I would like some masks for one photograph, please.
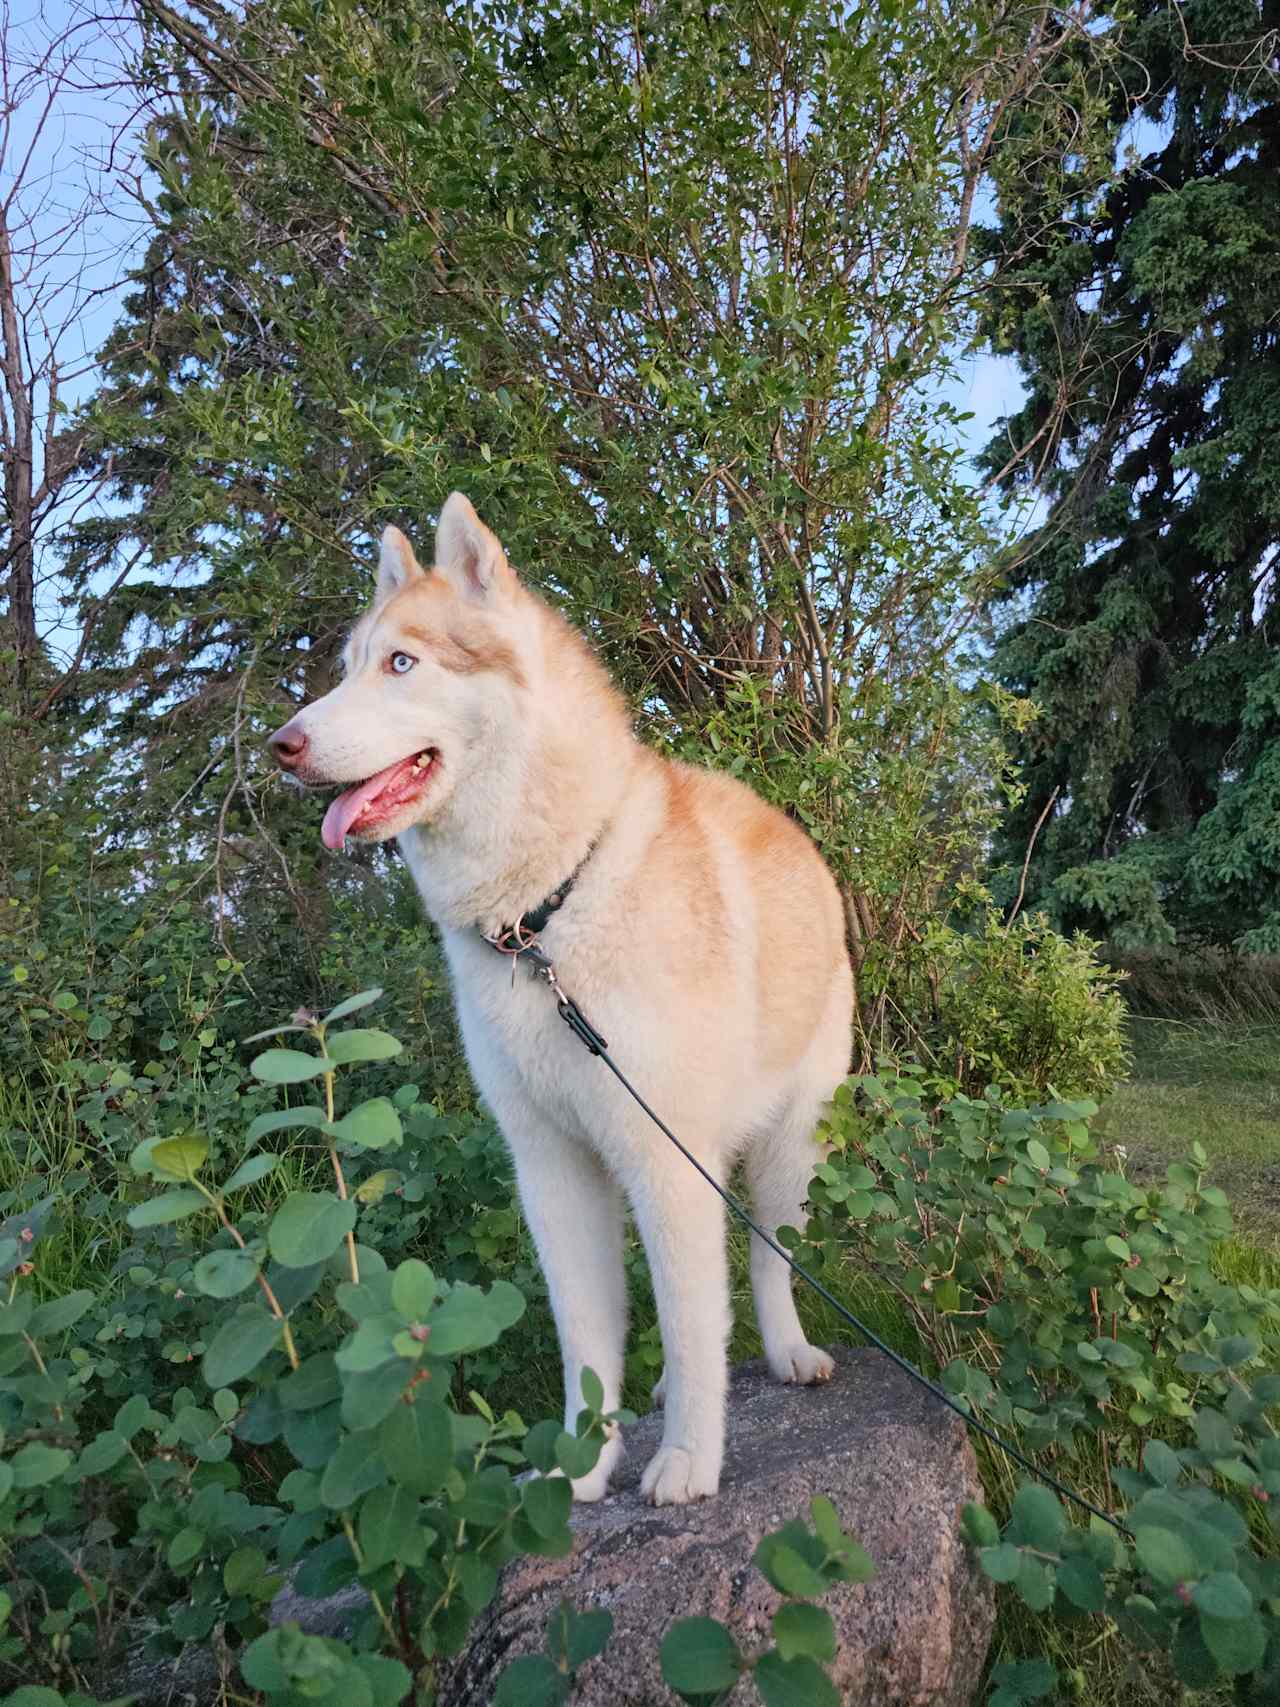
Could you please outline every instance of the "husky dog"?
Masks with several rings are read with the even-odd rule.
[[[454,492],[439,516],[434,568],[424,572],[399,530],[384,531],[374,602],[345,645],[345,680],[270,737],[278,763],[306,786],[339,789],[321,828],[326,847],[396,837],[448,956],[467,1060],[513,1154],[520,1195],[549,1286],[564,1364],[566,1427],[574,1429],[584,1368],[597,1372],[608,1411],[619,1406],[626,1320],[623,1250],[624,1199],[633,1212],[652,1273],[665,1356],[663,1441],[640,1484],[652,1504],[678,1504],[717,1493],[723,1457],[730,1307],[723,1208],[713,1192],[562,1021],[551,993],[526,967],[511,968],[486,940],[565,893],[541,934],[564,988],[603,1035],[622,1070],[719,1181],[743,1161],[758,1221],[768,1230],[800,1222],[823,1104],[848,1069],[853,987],[836,882],[804,833],[735,779],[662,759],[634,738],[626,705],[583,638],[520,581],[467,499]],[[757,1316],[769,1366],[779,1381],[811,1383],[829,1379],[833,1360],[804,1339],[785,1263],[753,1235],[750,1268]],[[577,1499],[600,1499],[622,1448],[612,1437],[592,1472],[573,1483]]]

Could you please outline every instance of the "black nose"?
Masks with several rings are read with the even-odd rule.
[[[300,763],[308,745],[308,737],[296,721],[292,720],[269,737],[269,744],[280,767],[286,770],[293,770]]]

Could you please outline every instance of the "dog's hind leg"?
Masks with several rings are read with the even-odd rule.
[[[824,1098],[811,1093],[796,1097],[771,1129],[756,1136],[744,1159],[755,1219],[773,1237],[784,1224],[802,1230],[808,1183],[822,1153],[812,1138],[822,1112]],[[807,1342],[796,1311],[790,1267],[753,1232],[750,1236],[750,1267],[757,1319],[769,1368],[777,1380],[807,1384],[828,1380],[835,1365],[829,1354]]]
[[[572,1433],[583,1404],[581,1382],[584,1369],[591,1368],[603,1386],[605,1411],[619,1408],[626,1323],[626,1297],[623,1258],[623,1212],[619,1192],[591,1150],[531,1121],[527,1110],[512,1129],[521,1135],[512,1145],[520,1196],[548,1286],[562,1354],[565,1395],[565,1428]],[[595,1468],[573,1482],[574,1498],[588,1501],[602,1498],[623,1445],[616,1433],[603,1447]]]

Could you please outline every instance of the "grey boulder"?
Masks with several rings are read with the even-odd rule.
[[[733,1375],[725,1469],[718,1498],[690,1506],[653,1509],[640,1500],[639,1473],[660,1440],[662,1413],[651,1414],[627,1432],[627,1455],[607,1500],[574,1508],[574,1551],[565,1559],[521,1558],[506,1568],[495,1604],[483,1616],[469,1647],[441,1681],[438,1707],[488,1707],[504,1666],[518,1655],[543,1650],[546,1621],[563,1598],[580,1610],[607,1608],[614,1620],[609,1646],[580,1669],[574,1707],[667,1707],[676,1699],[660,1678],[660,1638],[675,1619],[698,1615],[720,1619],[748,1656],[766,1647],[779,1597],[750,1561],[761,1536],[792,1517],[807,1518],[810,1499],[824,1493],[878,1568],[873,1582],[835,1587],[823,1600],[837,1627],[838,1657],[829,1669],[843,1700],[861,1707],[969,1707],[978,1688],[994,1621],[993,1591],[973,1562],[958,1529],[962,1505],[982,1496],[974,1456],[961,1421],[876,1351],[840,1351],[831,1383],[807,1389],[778,1386],[760,1363],[742,1366]],[[727,1699],[737,1707],[759,1698],[744,1678]]]

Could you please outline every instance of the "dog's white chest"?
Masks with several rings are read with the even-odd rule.
[[[595,1143],[597,1120],[592,1117],[608,1087],[603,1081],[601,1064],[571,1032],[561,1016],[553,990],[525,964],[511,964],[476,935],[447,933],[446,946],[454,977],[459,1016],[468,1058],[481,1091],[491,1102],[508,1105],[513,1096],[557,1125]]]

